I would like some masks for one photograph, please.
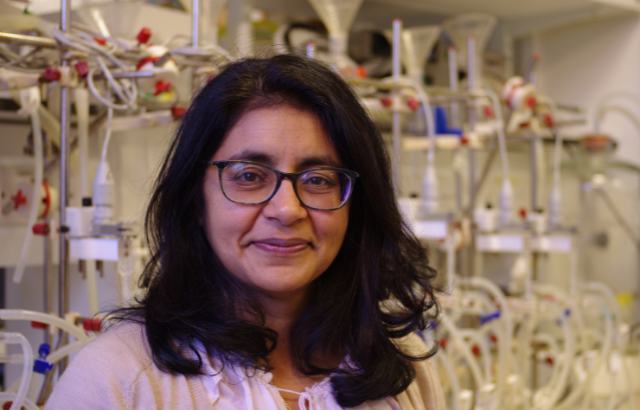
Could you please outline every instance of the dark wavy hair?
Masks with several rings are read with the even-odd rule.
[[[360,173],[352,194],[348,226],[342,247],[330,267],[312,283],[311,300],[290,331],[291,356],[296,369],[306,375],[331,375],[331,383],[337,402],[344,407],[354,407],[364,402],[398,394],[405,390],[416,376],[411,361],[425,360],[435,351],[415,357],[400,350],[393,340],[425,328],[437,314],[438,309],[431,284],[436,272],[428,264],[427,251],[404,224],[398,209],[391,180],[390,161],[380,134],[350,87],[333,71],[321,63],[291,55],[280,55],[264,59],[247,59],[229,64],[198,93],[184,117],[162,165],[146,215],[146,232],[152,254],[141,278],[141,287],[147,290],[136,305],[116,312],[115,320],[133,320],[143,323],[154,360],[159,368],[172,374],[202,375],[201,345],[209,355],[229,364],[252,369],[270,369],[268,357],[277,343],[278,333],[265,326],[264,315],[248,287],[227,270],[210,246],[204,229],[205,201],[202,187],[207,166],[200,161],[211,159],[235,123],[250,110],[287,104],[314,114],[321,122],[344,166]],[[328,353],[348,361],[348,366],[334,367],[321,360]]]

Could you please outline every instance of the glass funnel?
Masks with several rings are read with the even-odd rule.
[[[466,13],[455,16],[444,21],[442,24],[443,31],[447,34],[452,41],[457,51],[458,61],[460,68],[466,68],[468,63],[468,37],[472,35],[475,39],[475,46],[474,57],[475,65],[474,70],[476,87],[481,88],[483,84],[482,73],[482,57],[485,49],[497,23],[496,17],[492,15],[484,13]]]
[[[363,0],[309,0],[314,9],[326,27],[329,33],[329,45],[332,61],[340,71],[348,75],[357,75],[357,64],[347,55],[348,39],[348,34],[357,13]]]

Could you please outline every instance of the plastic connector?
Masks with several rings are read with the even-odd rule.
[[[44,72],[42,77],[44,81],[49,82],[59,81],[61,77],[61,73],[59,69],[51,67],[47,67]]]
[[[74,66],[77,73],[80,78],[86,78],[89,72],[89,69],[87,61],[82,60],[82,61],[77,62]]]
[[[33,234],[38,235],[45,236],[49,234],[50,232],[50,228],[48,224],[44,223],[39,223],[41,224],[37,224],[33,225],[32,230]]]
[[[43,329],[47,329],[47,324],[35,321],[31,321],[31,326],[32,328]]]
[[[392,101],[391,99],[387,97],[384,97],[380,99],[381,104],[385,107],[387,108],[391,107],[392,103]]]
[[[83,319],[82,325],[83,324],[84,331],[98,332],[101,330],[101,326],[102,320],[99,318],[95,318],[91,319]]]
[[[508,225],[511,221],[512,216],[513,196],[513,189],[509,179],[505,178],[504,177],[501,187],[499,198],[499,213],[500,223],[503,225]]]
[[[143,27],[140,31],[136,37],[137,41],[141,44],[146,44],[149,40],[152,35],[152,30],[146,27]]]
[[[47,357],[50,353],[50,347],[48,343],[44,343],[40,345],[38,352],[39,358],[34,360],[33,372],[41,374],[45,374],[53,368],[53,364],[48,363],[46,360]]]
[[[419,108],[420,104],[416,99],[412,98],[411,98],[407,100],[407,105],[412,111],[416,111]]]
[[[107,42],[105,38],[95,37],[93,38],[95,42],[102,46],[106,45],[106,41]]]
[[[500,318],[501,317],[501,313],[500,311],[496,311],[496,312],[489,314],[480,316],[480,324],[483,325],[492,321]]]
[[[171,112],[174,119],[181,119],[185,116],[186,112],[186,108],[178,105],[174,105],[176,106],[171,107]]]

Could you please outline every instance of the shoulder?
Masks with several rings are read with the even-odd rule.
[[[146,369],[154,364],[147,344],[143,325],[135,323],[122,323],[113,326],[83,347],[70,363],[57,384],[47,404],[47,409],[78,408],[129,408],[128,396],[137,378]]]
[[[434,357],[425,360],[414,362],[413,364],[416,374],[416,378],[407,389],[397,397],[403,408],[422,410],[441,410],[445,409],[444,397],[441,384],[433,362]],[[395,342],[404,353],[416,356],[425,354],[429,351],[423,340],[417,334],[413,333]]]

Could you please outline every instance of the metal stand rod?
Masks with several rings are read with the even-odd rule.
[[[68,240],[66,232],[66,209],[68,202],[67,180],[68,146],[68,137],[70,133],[70,113],[69,88],[65,86],[61,86],[61,117],[60,122],[61,126],[60,145],[60,223],[59,288],[59,314],[62,319],[69,310],[69,280]],[[69,0],[61,0],[61,30],[65,33],[69,31],[70,25],[70,7]],[[60,364],[59,369],[61,375],[64,371],[67,363],[64,359]],[[66,344],[68,336],[61,332],[62,341],[61,345]],[[69,62],[63,56],[62,61],[62,66],[68,66]]]
[[[469,149],[469,212],[467,217],[470,225],[470,234],[469,243],[466,256],[466,276],[471,277],[475,276],[475,264],[476,246],[475,229],[473,215],[476,205],[475,160],[475,149],[471,147]],[[471,94],[475,89],[475,37],[469,35],[468,40],[468,89]],[[468,109],[468,122],[470,131],[473,132],[475,125],[475,101],[471,100]]]

